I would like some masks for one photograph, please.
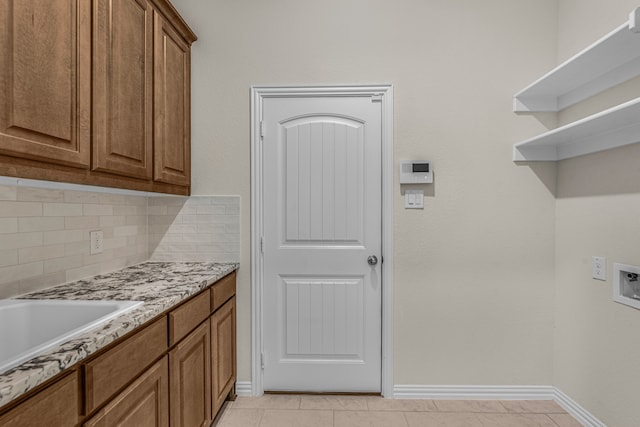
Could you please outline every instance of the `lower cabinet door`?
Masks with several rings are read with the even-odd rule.
[[[169,427],[168,366],[167,356],[165,356],[149,368],[143,374],[88,421],[83,425],[87,427],[106,427],[110,426],[129,427]]]
[[[170,395],[171,427],[208,427],[212,422],[211,401],[211,382],[210,369],[211,359],[209,322],[204,322],[169,352],[170,376]]]
[[[72,427],[78,423],[79,413],[78,376],[76,371],[53,384],[0,417],[0,427],[37,427],[41,426]]]
[[[235,384],[236,374],[236,308],[235,297],[233,297],[211,316],[212,368],[213,411],[215,415],[219,410]]]

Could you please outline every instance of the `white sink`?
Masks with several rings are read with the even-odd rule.
[[[33,300],[8,299],[0,301],[0,373],[20,364],[40,354],[49,348],[67,341],[76,336],[143,304],[139,301],[98,301],[76,300]]]

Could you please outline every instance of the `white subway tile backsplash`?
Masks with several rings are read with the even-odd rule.
[[[16,187],[4,186],[0,185],[0,200],[6,200],[13,201],[17,200],[17,191]]]
[[[28,248],[23,248],[18,250],[19,263],[22,264],[38,261],[46,260],[50,259],[57,258],[64,256],[64,244],[57,244],[59,245],[40,246]]]
[[[196,207],[196,214],[199,215],[203,214],[222,215],[226,213],[226,206],[224,205],[199,205],[197,206]]]
[[[43,207],[43,215],[46,216],[64,217],[67,216],[83,216],[83,204],[61,203],[45,203]]]
[[[64,256],[83,254],[87,254],[90,252],[89,241],[81,241],[78,242],[65,243],[64,248]]]
[[[17,187],[17,200],[20,201],[48,202],[54,203],[55,202],[64,202],[64,192],[61,190],[46,189],[26,187]]]
[[[3,200],[5,201],[0,201],[0,217],[23,217],[42,216],[43,212],[43,207],[42,203],[36,202],[25,202],[9,201]]]
[[[0,185],[0,200],[17,200],[18,198],[16,187],[9,187],[5,185]]]
[[[147,211],[149,215],[167,215],[168,206],[164,205],[160,206],[149,206]]]
[[[86,230],[79,229],[77,230],[72,230],[50,231],[43,233],[43,244],[47,245],[51,244],[76,242],[84,240],[89,240],[89,234],[84,232]]]
[[[138,226],[134,225],[129,225],[125,226],[121,226],[115,227],[113,229],[113,233],[114,237],[133,236],[138,234]]]
[[[65,280],[66,282],[78,280],[92,276],[100,274],[107,271],[102,269],[102,264],[96,263],[77,268],[69,269],[65,271]]]
[[[15,233],[19,232],[18,231],[18,218],[0,218],[0,234]]]
[[[4,299],[14,297],[20,294],[19,281],[12,281],[14,282],[0,283],[0,298]]]
[[[111,261],[117,258],[117,252],[113,250],[105,250],[98,254],[93,254],[87,253],[83,254],[83,264],[88,265],[100,263],[104,263],[108,261]]]
[[[159,198],[153,201],[153,205],[149,209],[149,230],[150,256],[152,260],[163,261],[206,261],[235,262],[239,261],[239,211],[240,201],[239,197],[223,196],[197,196],[189,198],[183,205],[176,204],[174,199],[168,198]],[[162,205],[161,201],[167,201],[166,205]],[[229,212],[238,212],[233,214]]]
[[[101,216],[99,219],[99,227],[107,227],[122,226],[127,224],[127,218],[131,218],[128,216]],[[146,222],[146,216],[145,219]]]
[[[78,229],[95,229],[99,227],[99,216],[74,216],[72,217],[65,217],[65,229],[69,230]]]
[[[47,274],[58,272],[63,272],[67,270],[81,267],[83,264],[83,258],[82,254],[77,254],[75,255],[65,256],[58,258],[47,260],[44,261],[44,273]]]
[[[126,248],[127,246],[127,238],[125,237],[116,237],[112,238],[104,239],[103,244],[104,250],[117,249],[122,248]]]
[[[35,277],[43,274],[43,262],[41,261],[36,262],[21,264],[0,268],[0,284]]]
[[[3,235],[0,239],[0,250],[7,249],[17,249],[21,248],[39,246],[43,244],[43,232],[34,232],[32,233],[23,233],[7,234]]]
[[[18,232],[22,233],[40,231],[49,231],[64,230],[65,226],[65,222],[63,217],[23,217],[18,219]]]
[[[82,204],[89,203],[98,203],[100,202],[98,193],[92,192],[78,191],[68,190],[64,192],[64,203],[78,203]]]
[[[154,197],[136,196],[87,191],[57,190],[26,187],[0,186],[0,299],[107,272],[149,260],[160,261],[202,261],[239,262],[240,239],[240,198],[235,196]],[[90,256],[89,231],[102,230],[104,237],[104,252]]]
[[[142,214],[138,212],[139,208],[140,207],[133,205],[115,205],[117,206],[113,206],[112,215],[135,215]]]
[[[64,272],[57,272],[55,273],[42,275],[20,280],[19,285],[19,293],[22,294],[35,291],[40,290],[44,288],[51,287],[66,281]]]
[[[127,205],[130,196],[128,196],[117,194],[99,193],[99,203],[103,204],[116,205]]]
[[[18,249],[11,249],[9,250],[0,250],[0,267],[4,267],[18,264]]]
[[[82,212],[83,216],[109,216],[113,215],[114,208],[112,205],[98,204],[84,204]]]

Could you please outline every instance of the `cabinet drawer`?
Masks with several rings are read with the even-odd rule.
[[[178,342],[194,329],[210,315],[210,291],[206,290],[188,301],[169,313],[169,345],[171,346]]]
[[[47,426],[73,427],[77,424],[79,413],[79,388],[77,371],[56,382],[10,411],[6,414],[0,417],[0,426],[7,427],[22,427]]]
[[[124,341],[100,356],[84,365],[85,373],[86,415],[92,411],[132,380],[167,350],[167,321],[165,316]]]
[[[83,425],[83,427],[109,427],[113,426],[128,427],[150,426],[169,427],[168,382],[168,364],[166,355],[146,371],[107,405]]]
[[[215,311],[220,307],[228,300],[235,295],[236,287],[236,274],[237,273],[233,272],[217,282],[212,286],[212,293],[211,308],[212,312]]]

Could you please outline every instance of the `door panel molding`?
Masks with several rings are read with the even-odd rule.
[[[382,253],[384,260],[382,271],[382,394],[386,397],[393,397],[393,188],[393,85],[365,86],[329,86],[323,87],[251,86],[251,168],[252,172],[251,193],[251,255],[252,341],[252,396],[263,395],[262,365],[263,331],[263,267],[261,238],[264,233],[263,225],[262,154],[261,135],[263,131],[261,124],[263,100],[270,97],[326,97],[350,96],[375,97],[375,102],[380,102],[382,109]]]

